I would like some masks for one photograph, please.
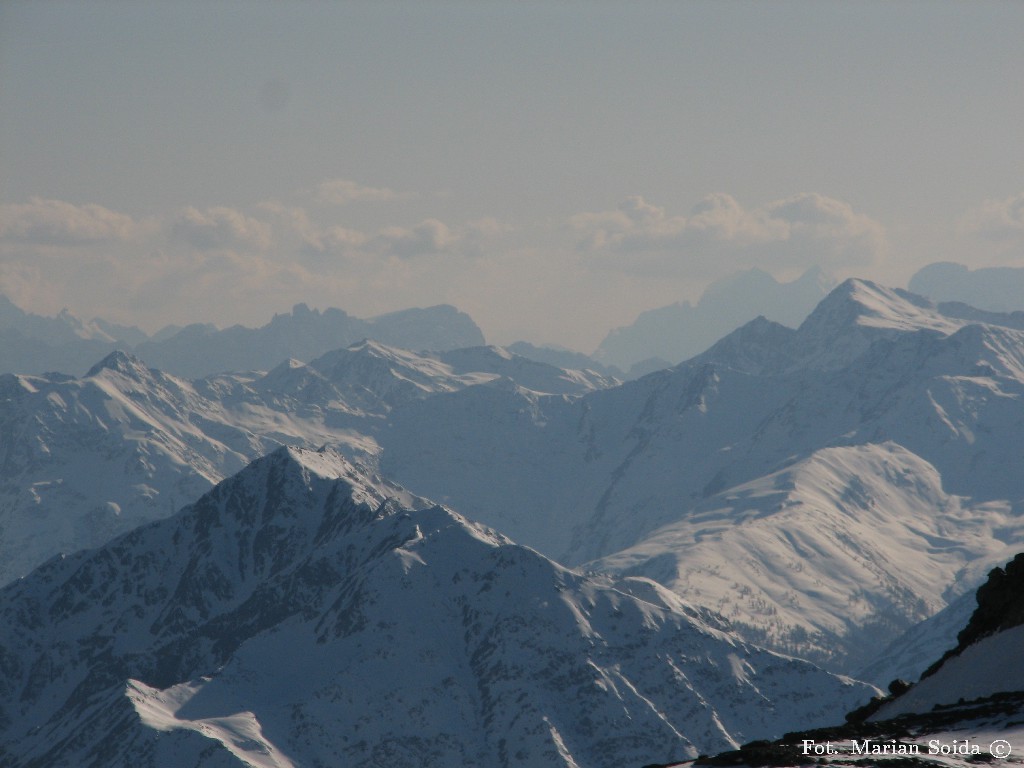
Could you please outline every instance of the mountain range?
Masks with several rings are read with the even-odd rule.
[[[166,327],[150,336],[135,326],[124,326],[99,318],[83,322],[65,309],[53,318],[28,313],[0,294],[0,373],[40,374],[49,371],[77,374],[114,349],[131,352],[162,371],[192,378],[228,371],[265,370],[290,357],[307,362],[326,352],[366,339],[410,350],[443,350],[484,345],[484,335],[469,316],[448,305],[398,311],[362,320],[338,309],[315,310],[301,303],[257,329],[236,325],[222,330],[208,323]],[[592,356],[554,347],[540,347],[519,340],[508,348],[518,355],[564,368],[590,369],[622,379],[636,378],[698,355],[728,333],[760,316],[795,329],[835,285],[835,281],[816,267],[790,282],[781,282],[760,269],[747,270],[711,283],[695,304],[684,301],[642,312],[632,324],[610,330]],[[919,270],[910,281],[911,292],[940,302],[942,313],[975,321],[1024,327],[1024,304],[1021,300],[1024,270],[1012,268],[970,269],[953,263],[934,263]]]
[[[531,391],[568,396],[619,383],[591,372],[568,371],[514,355],[500,348],[480,347],[433,354],[417,354],[369,341],[324,354],[307,365],[291,358],[266,373],[223,374],[191,381],[150,368],[128,353],[112,352],[83,377],[0,375],[0,583],[25,574],[51,555],[96,545],[145,521],[167,516],[255,458],[283,444],[314,447],[329,443],[355,456],[376,456],[380,450],[376,438],[394,407],[422,398],[475,385],[511,386],[512,376]]]
[[[65,310],[55,317],[44,317],[23,311],[0,294],[0,373],[41,374],[51,371],[73,374],[83,371],[114,349],[131,352],[159,370],[191,379],[228,371],[266,370],[291,357],[309,361],[329,351],[371,338],[386,344],[418,350],[443,350],[484,345],[484,335],[469,316],[448,305],[398,311],[363,320],[334,307],[321,312],[299,303],[288,313],[275,315],[269,323],[257,329],[237,325],[221,330],[210,324],[197,323],[183,327],[170,326],[149,337],[138,328],[121,326],[99,319],[83,322]]]
[[[16,765],[257,765],[492,764],[596,766],[679,760],[781,733],[792,721],[825,722],[872,694],[839,675],[855,673],[874,682],[914,676],[956,637],[974,588],[1021,547],[1024,492],[1019,435],[1024,425],[1024,331],[1017,315],[944,303],[862,280],[848,280],[833,289],[795,329],[758,317],[677,366],[625,382],[598,370],[555,366],[499,347],[472,346],[426,353],[370,341],[279,358],[269,365],[188,379],[114,351],[79,378],[57,373],[0,375],[0,585],[0,678],[0,762]],[[305,312],[298,309],[278,326],[299,329]],[[428,705],[449,696],[455,715]],[[563,351],[553,362],[586,362]],[[258,339],[248,328],[239,349]]]
[[[83,378],[8,376],[3,379],[0,514],[6,580],[21,575],[52,554],[98,543],[145,520],[162,517],[277,445],[335,446],[422,495],[439,500],[568,566],[653,578],[691,602],[723,614],[746,640],[851,673],[871,664],[889,642],[974,587],[991,565],[1008,557],[1021,532],[1019,454],[1024,348],[1021,330],[944,314],[936,303],[904,292],[853,279],[836,288],[796,330],[758,318],[678,367],[622,384],[594,372],[563,370],[489,347],[422,355],[368,342],[303,363],[287,360],[265,373],[223,374],[191,382],[153,370],[124,354],[113,355]]]

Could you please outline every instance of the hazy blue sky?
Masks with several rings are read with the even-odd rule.
[[[631,322],[640,311],[698,295],[708,281],[754,265],[785,279],[814,264],[900,286],[922,264],[949,259],[975,266],[1024,263],[1024,2],[594,2],[111,3],[80,2],[0,2],[0,290],[29,311],[103,316],[153,330],[168,322],[262,323],[299,301],[365,316],[408,306],[453,303],[471,314],[494,343],[523,338],[592,350],[611,327]]]

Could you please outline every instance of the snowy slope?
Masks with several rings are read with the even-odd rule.
[[[308,364],[341,391],[349,394],[353,406],[372,412],[382,413],[404,403],[504,378],[538,394],[579,395],[618,384],[617,380],[589,371],[567,370],[516,355],[500,347],[474,347],[435,353],[416,353],[365,340],[348,348],[331,351]]]
[[[332,453],[287,448],[259,460],[174,517],[142,527],[97,550],[56,559],[0,592],[0,761],[6,766],[293,766],[448,765],[609,766],[641,762],[653,754],[669,761],[781,732],[794,720],[824,722],[870,693],[870,689],[737,641],[649,580],[627,581],[623,590],[579,575],[442,507],[431,506]]]
[[[896,444],[885,444],[823,449],[785,469],[734,487],[697,505],[685,518],[656,531],[638,544],[589,565],[603,571],[652,577],[689,601],[715,608],[750,639],[808,658],[859,666],[869,661],[882,649],[879,638],[890,637],[938,611],[951,597],[976,585],[992,565],[1007,560],[1024,534],[1024,522],[1004,504],[971,505],[968,500],[944,493],[936,469]]]

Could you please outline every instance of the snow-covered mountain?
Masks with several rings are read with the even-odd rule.
[[[949,335],[969,324],[970,320],[944,315],[934,302],[898,289],[892,289],[864,280],[847,280],[827,295],[795,330],[759,319],[730,334],[690,361],[689,366],[712,363],[754,373],[780,373],[796,370],[837,370],[845,368],[877,341],[898,339],[908,333],[931,330],[943,335]]]
[[[685,598],[734,615],[749,637],[814,654],[832,649],[832,663],[859,666],[902,631],[957,597],[1018,543],[1022,534],[1024,395],[1024,332],[944,315],[934,302],[853,279],[837,287],[795,331],[763,320],[751,322],[698,357],[674,368],[572,401],[536,399],[514,389],[467,389],[396,408],[381,439],[385,473],[418,492],[441,499],[561,561],[654,576],[681,590]],[[703,568],[726,573],[713,588],[680,572],[677,550],[691,554],[699,548]],[[747,543],[735,515],[755,526],[758,540],[776,542],[737,556]],[[824,582],[816,585],[776,562],[782,556]],[[871,648],[857,643],[853,625],[873,628]],[[819,551],[821,566],[803,561]],[[809,590],[796,601],[791,595],[797,587]]]
[[[318,371],[338,389],[356,399],[356,406],[372,412],[386,412],[399,405],[441,393],[458,391],[469,386],[505,379],[540,395],[577,395],[617,385],[618,380],[587,370],[567,370],[516,355],[501,347],[484,346],[429,353],[415,353],[366,340],[345,349],[335,350],[313,360],[308,367]]]
[[[945,494],[935,469],[899,445],[888,443],[823,449],[789,467],[732,488],[696,505],[683,519],[659,529],[634,546],[590,564],[603,571],[652,577],[687,599],[720,611],[732,624],[763,644],[827,663],[842,654],[850,667],[870,662],[879,651],[878,636],[889,637],[934,614],[959,592],[978,582],[994,561],[1004,561],[1024,535],[1024,525],[1005,504],[972,505],[967,499]],[[1004,542],[1012,531],[1014,543]]]
[[[24,574],[53,554],[94,546],[145,521],[169,515],[225,477],[243,468],[251,459],[286,441],[314,445],[335,437],[319,422],[252,402],[208,397],[208,388],[149,369],[123,352],[114,352],[80,379],[57,376],[38,377],[5,375],[0,378],[0,561],[0,584]],[[237,379],[231,383],[235,390],[245,388]]]
[[[871,691],[806,663],[745,645],[655,583],[637,578],[615,585],[579,575],[451,511],[417,498],[331,452],[282,448],[248,467],[172,517],[141,527],[101,548],[55,559],[0,592],[0,760],[11,768],[70,766],[276,766],[575,766],[585,768],[638,764],[652,756],[673,761],[783,732],[792,722],[826,722]]]
[[[115,351],[82,377],[0,375],[0,584],[23,574],[53,554],[96,545],[144,521],[167,516],[255,458],[282,444],[316,447],[328,443],[352,455],[373,456],[380,450],[375,438],[391,409],[397,404],[482,383],[520,380],[534,392],[577,394],[617,383],[594,373],[562,370],[488,347],[422,356],[371,341],[326,354],[309,365],[289,360],[267,373],[224,374],[190,382],[146,367],[139,359]]]

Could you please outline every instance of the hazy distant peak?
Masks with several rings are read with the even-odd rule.
[[[149,338],[147,334],[136,326],[127,326],[105,320],[97,317],[89,321],[88,326],[94,330],[94,334],[112,342],[122,342],[132,346],[142,343]]]
[[[318,370],[327,371],[341,363],[357,359],[384,361],[404,366],[415,366],[431,358],[428,354],[423,354],[387,344],[369,338],[368,337],[346,347],[327,352],[313,360],[310,365]]]
[[[778,287],[780,283],[769,273],[756,267],[739,272],[716,281],[707,286],[697,302],[697,306],[706,306],[733,297],[735,293],[759,292]]]
[[[834,288],[814,309],[796,331],[760,316],[722,339],[689,363],[711,362],[750,373],[771,371],[780,372],[799,366],[825,370],[846,366],[849,361],[866,352],[873,343],[882,339],[892,339],[904,334],[930,331],[945,337],[955,334],[967,325],[968,321],[944,315],[932,301],[899,289],[891,289],[865,279],[849,278]]]
[[[963,302],[979,309],[1000,312],[1011,312],[1024,309],[1024,267],[986,267],[972,270],[961,264],[949,262],[938,262],[922,267],[909,281],[910,290],[940,302],[949,301]]]
[[[446,362],[458,368],[463,368],[467,365],[472,366],[482,360],[488,360],[492,361],[499,360],[507,362],[516,359],[525,362],[528,358],[512,353],[506,348],[494,345],[482,345],[447,351],[438,355]],[[546,365],[543,363],[535,363],[539,365]]]
[[[288,357],[309,361],[362,340],[373,339],[383,347],[362,347],[384,356],[391,354],[382,351],[390,348],[415,349],[447,349],[484,344],[483,334],[470,317],[447,305],[432,308],[403,310],[367,320],[356,318],[339,309],[315,310],[304,304],[296,304],[291,313],[276,314],[268,324],[258,328],[250,328],[239,325],[220,331],[211,326],[190,326],[169,337],[139,345],[136,351],[148,361],[163,370],[191,377],[199,377],[222,371],[269,370]]]
[[[625,369],[642,360],[650,358],[662,358],[674,364],[703,352],[718,340],[760,314],[788,326],[796,327],[826,295],[834,281],[819,268],[812,268],[792,282],[780,282],[767,272],[754,268],[737,273],[709,285],[695,306],[684,301],[642,313],[632,325],[614,329],[608,334],[595,353],[596,358]]]
[[[0,292],[0,320],[4,320],[9,316],[15,316],[20,317],[24,315],[24,311],[13,302],[4,293]]]

